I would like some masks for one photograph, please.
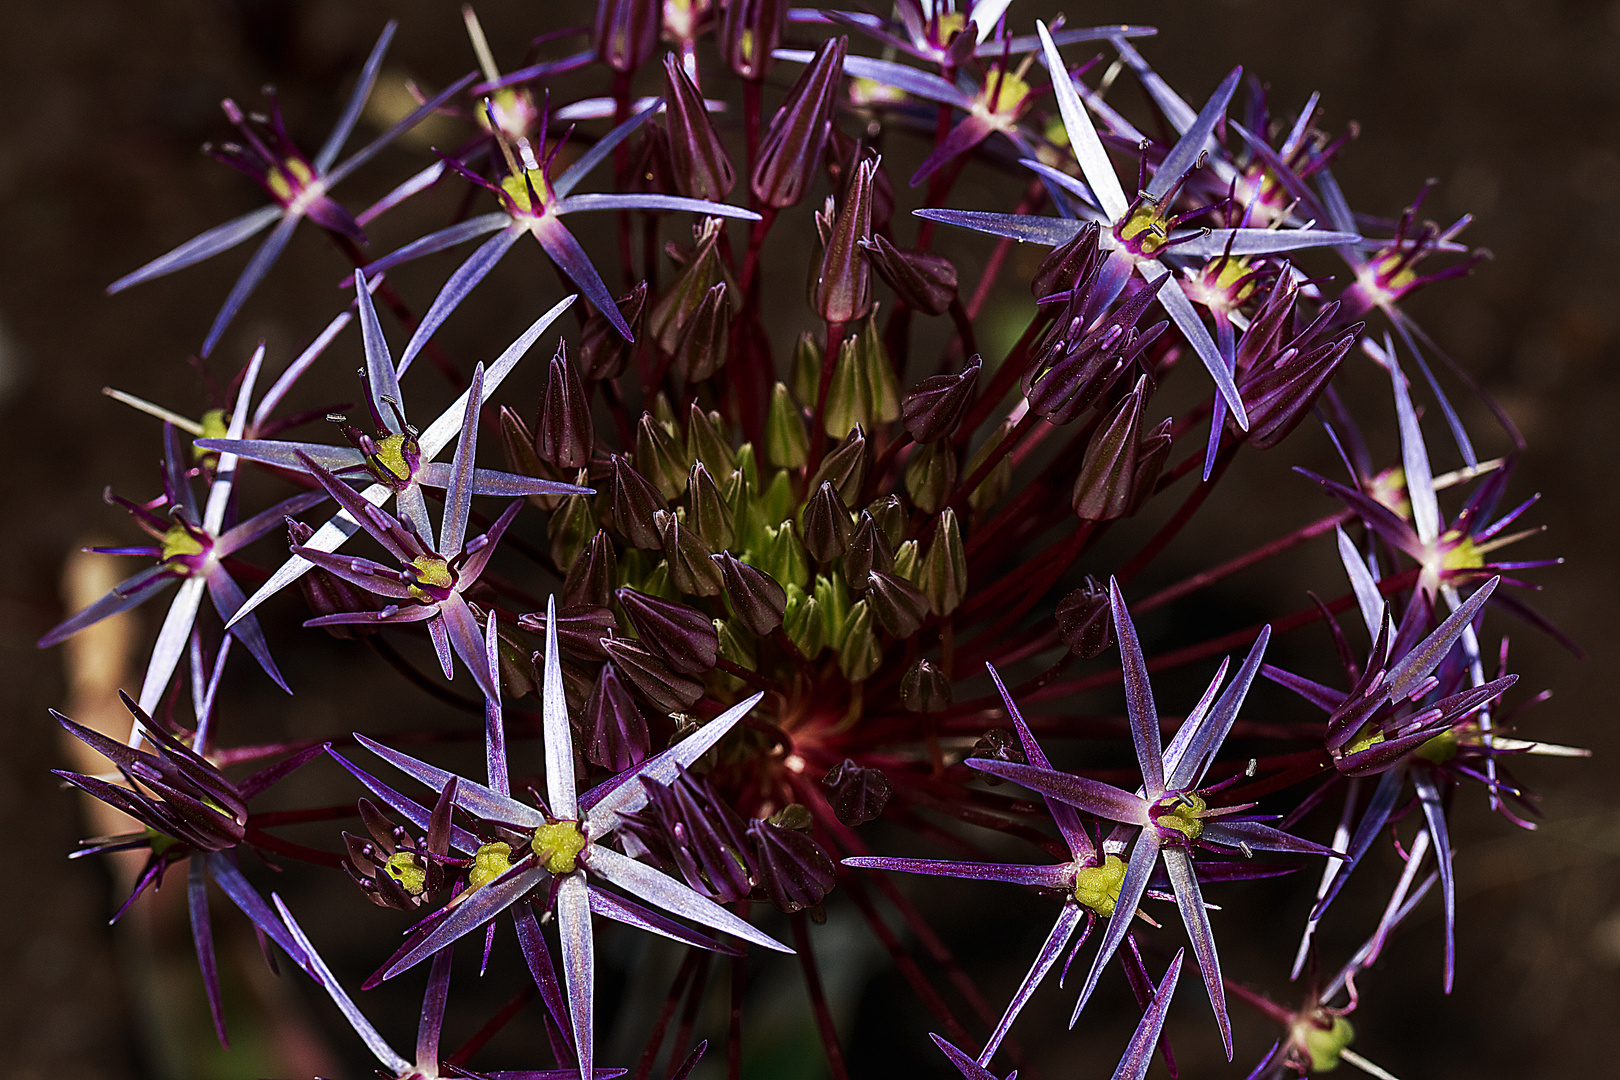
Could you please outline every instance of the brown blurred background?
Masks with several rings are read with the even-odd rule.
[[[185,363],[246,256],[241,252],[109,300],[104,285],[180,241],[262,202],[252,184],[197,153],[199,143],[228,136],[217,102],[225,94],[255,104],[261,84],[276,82],[295,139],[317,146],[382,22],[402,19],[384,82],[440,86],[471,66],[456,5],[444,0],[73,0],[11,0],[0,7],[0,446],[9,486],[0,634],[8,750],[0,759],[0,973],[0,1077],[63,1079],[365,1073],[369,1066],[304,980],[254,978],[262,964],[226,962],[239,1053],[213,1053],[171,881],[145,925],[115,935],[104,927],[120,888],[107,866],[64,858],[90,825],[46,770],[65,761],[45,708],[69,701],[63,651],[37,653],[32,641],[60,617],[63,557],[91,537],[128,542],[133,530],[99,499],[103,484],[140,498],[156,490],[157,425],[98,394],[109,383],[196,416],[205,404]],[[1533,517],[1551,530],[1531,554],[1566,554],[1537,603],[1592,653],[1579,663],[1541,635],[1513,626],[1515,668],[1557,695],[1526,720],[1530,736],[1592,747],[1592,761],[1529,762],[1518,773],[1545,797],[1546,827],[1523,835],[1464,797],[1457,819],[1460,955],[1457,992],[1438,994],[1438,918],[1432,901],[1365,984],[1358,1048],[1402,1078],[1599,1076],[1612,1071],[1614,1018],[1620,1015],[1620,839],[1612,765],[1619,747],[1610,700],[1618,662],[1614,542],[1620,514],[1612,472],[1620,426],[1620,276],[1602,259],[1620,247],[1620,3],[1489,0],[1150,2],[1066,5],[1071,22],[1138,21],[1162,28],[1142,50],[1184,95],[1198,101],[1236,61],[1270,82],[1275,108],[1287,114],[1320,89],[1330,126],[1363,125],[1336,172],[1356,208],[1394,216],[1428,176],[1444,179],[1425,209],[1438,220],[1478,214],[1466,238],[1495,252],[1471,280],[1418,298],[1411,309],[1504,402],[1531,441],[1513,491],[1547,496]],[[861,945],[834,925],[828,963],[856,1075],[943,1074],[907,995]],[[280,364],[337,310],[338,255],[307,227],[224,339],[214,369],[225,374],[261,335]],[[231,685],[241,729],[292,734],[348,727],[323,690],[374,659],[352,652],[320,669],[282,652],[301,695],[290,703],[249,673]],[[1297,894],[1275,893],[1287,911],[1233,911],[1216,924],[1241,959],[1244,936],[1288,928],[1240,977],[1281,993],[1300,908]],[[1326,506],[1300,482],[1270,483],[1273,472],[1228,484],[1203,527],[1264,538],[1262,514],[1296,493],[1312,516]],[[533,316],[515,271],[481,287],[481,324],[445,328],[453,355],[493,349]],[[513,67],[530,35],[590,16],[586,7],[487,1],[478,6],[502,64]],[[992,968],[990,988],[1013,986],[1050,913],[1030,903],[1031,925],[1009,938],[972,938],[972,909],[940,909],[943,924],[969,936],[968,958]],[[1047,1076],[1107,1075],[1113,1058],[1081,1054],[1080,1032],[1035,1045],[1028,1031],[1057,1031],[1069,995],[1047,994],[1023,1035]],[[1190,974],[1179,1007],[1186,1077],[1244,1075],[1206,1052],[1213,1035]],[[748,1076],[817,1076],[814,1050],[788,1036],[751,1056]],[[356,209],[426,157],[420,146],[392,151],[340,193]],[[322,405],[352,395],[352,341],[304,401]],[[333,931],[315,934],[353,978],[382,955]],[[1319,578],[1267,582],[1267,597],[1294,609]],[[420,305],[449,267],[441,262],[399,279]],[[309,907],[336,896],[351,916],[360,903],[336,884],[298,885]],[[1272,1036],[1241,1016],[1239,1062],[1254,1060]],[[366,709],[421,707],[389,686]],[[409,1018],[412,990],[373,999]],[[383,227],[373,249],[386,252],[413,234]],[[159,615],[146,608],[135,631],[144,649]],[[273,634],[293,631],[292,607],[271,617]],[[243,953],[252,943],[225,931],[221,949]],[[409,1027],[383,1025],[403,1050]],[[1019,22],[1042,12],[1018,2]]]

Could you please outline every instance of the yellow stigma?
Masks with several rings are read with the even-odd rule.
[[[1116,235],[1123,242],[1131,243],[1144,255],[1152,255],[1169,239],[1169,225],[1159,205],[1144,197],[1124,220],[1115,226]]]
[[[537,209],[530,197],[529,184],[525,182],[525,176],[521,173],[507,176],[501,180],[501,186],[518,213],[535,213]],[[543,211],[548,189],[544,175],[539,169],[528,169],[527,175],[541,204],[539,208]]]
[[[1442,570],[1453,571],[1479,569],[1483,566],[1483,556],[1470,537],[1462,534],[1460,530],[1452,529],[1442,535],[1439,542],[1444,553],[1441,562]]]
[[[533,851],[544,860],[545,868],[553,874],[559,875],[573,872],[577,867],[577,858],[586,846],[586,838],[577,821],[566,820],[540,826],[535,830],[531,844]]]
[[[1399,269],[1394,269],[1401,264],[1406,253],[1396,248],[1390,248],[1381,253],[1373,259],[1365,273],[1370,275],[1375,285],[1385,291],[1397,295],[1411,286],[1418,276],[1413,268],[1414,259]],[[1387,280],[1379,281],[1387,275]]]
[[[474,864],[469,873],[468,880],[469,889],[476,889],[485,885],[502,875],[510,866],[511,846],[503,842],[494,842],[479,846],[474,856]]]
[[[1314,1073],[1332,1071],[1340,1064],[1342,1052],[1354,1041],[1354,1030],[1349,1021],[1341,1016],[1333,1018],[1331,1027],[1325,1029],[1308,1020],[1301,1021],[1296,1026],[1295,1037],[1310,1058],[1310,1071]]]
[[[404,456],[404,447],[408,435],[395,433],[375,441],[376,451],[371,457],[375,466],[385,470],[399,480],[410,479],[411,471]]]
[[[276,167],[271,168],[266,177],[267,187],[276,199],[283,202],[291,201],[303,187],[307,185],[314,179],[314,175],[308,165],[296,158],[289,158]]]
[[[446,560],[436,554],[426,554],[412,560],[411,565],[415,572],[416,583],[410,587],[412,595],[419,600],[432,600],[437,598],[430,595],[425,589],[448,590],[455,585],[455,577]]]
[[[1004,71],[999,76],[993,72],[987,79],[983,98],[987,112],[994,116],[1003,116],[1015,113],[1020,110],[1030,93],[1030,86],[1020,75],[1013,71]],[[991,90],[995,92],[992,100]]]
[[[406,893],[413,896],[419,896],[425,889],[426,873],[425,867],[419,863],[414,854],[410,851],[400,850],[391,855],[385,863],[383,868],[390,878],[399,883]]]
[[[1206,268],[1205,275],[1207,286],[1212,292],[1228,294],[1227,301],[1235,306],[1246,302],[1255,292],[1255,283],[1253,279],[1240,283],[1252,271],[1245,258],[1225,258],[1218,273],[1211,277]]]
[[[1117,855],[1107,855],[1101,865],[1080,869],[1076,874],[1073,895],[1077,903],[1094,911],[1105,919],[1113,916],[1126,870],[1125,862]]]
[[[1204,829],[1203,815],[1207,808],[1207,801],[1196,795],[1184,794],[1167,809],[1157,814],[1155,819],[1158,826],[1179,832],[1189,841],[1198,840]]]
[[[202,431],[195,437],[201,439],[222,439],[228,437],[228,416],[223,409],[210,409],[203,414],[200,426]],[[218,453],[193,446],[192,450],[194,462],[217,461]]]
[[[203,544],[182,525],[176,524],[164,533],[161,544],[161,559],[166,562],[177,557],[197,555],[203,551]]]
[[[965,29],[967,18],[965,12],[945,11],[938,13],[935,17],[935,40],[942,45],[947,44],[954,35]]]
[[[1358,733],[1357,738],[1346,747],[1343,752],[1344,756],[1350,756],[1364,751],[1387,740],[1384,733],[1374,728],[1369,724]]]

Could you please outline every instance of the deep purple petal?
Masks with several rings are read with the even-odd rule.
[[[357,742],[437,793],[453,779],[457,781],[455,804],[476,817],[529,829],[537,828],[547,822],[545,815],[538,810],[482,785],[399,752],[359,733],[354,733]]]
[[[957,878],[967,880],[998,881],[1045,888],[1063,888],[1073,883],[1074,865],[1069,863],[1041,866],[964,862],[940,860],[860,856],[842,859],[843,865],[861,868]]]
[[[1069,774],[1011,762],[972,758],[964,763],[988,774],[1017,783],[1032,790],[1106,819],[1128,825],[1143,825],[1147,822],[1148,802],[1140,796],[1106,784]]]
[[[1140,833],[1130,857],[1113,913],[1109,920],[1097,953],[1081,990],[1070,1020],[1071,1029],[1095,988],[1103,968],[1116,951],[1128,932],[1159,856],[1160,848],[1154,829],[1144,829]]]
[[[1232,1037],[1217,953],[1211,928],[1191,859],[1186,850],[1172,847],[1164,850],[1163,855],[1185,926],[1201,970],[1229,1061],[1233,1052]]]
[[[1110,602],[1121,660],[1128,715],[1135,750],[1148,798],[1155,799],[1165,791],[1165,768],[1156,707],[1143,653],[1132,621],[1116,580],[1110,577]]]
[[[188,869],[187,898],[193,941],[216,1034],[222,1046],[229,1047],[225,1025],[213,942],[209,919],[205,864],[201,858],[192,858]]]
[[[1007,1034],[1016,1017],[1062,954],[1079,923],[1090,913],[1073,901],[1065,901],[1050,933],[1032,965],[985,1044],[979,1058],[980,1063],[987,1066]]]
[[[1049,798],[1044,800],[1073,856],[1077,861],[1095,856],[1095,848],[1074,807],[1059,800]],[[1051,769],[1051,763],[1037,742],[998,673],[991,664],[986,663],[986,668],[994,682],[1018,734],[1028,763],[1036,768]]]
[[[1154,1047],[1159,1041],[1169,1004],[1178,983],[1184,952],[1178,950],[1135,1031],[1130,1042],[1113,1075],[1113,1080],[1143,1080],[1152,1061]]]
[[[500,877],[476,890],[441,919],[430,934],[392,964],[382,975],[385,980],[394,977],[488,922],[520,899],[544,879],[547,873],[538,862],[530,859],[513,867]]]
[[[737,956],[743,955],[744,950],[740,947],[724,943],[693,930],[664,916],[653,910],[600,888],[591,887],[589,892],[591,912],[681,943],[710,951]]]

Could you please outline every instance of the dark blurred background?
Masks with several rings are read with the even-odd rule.
[[[305,980],[263,976],[238,928],[221,932],[238,1053],[212,1052],[174,882],[127,931],[104,926],[123,886],[109,867],[63,857],[92,824],[46,770],[66,760],[45,708],[70,701],[63,651],[37,653],[32,642],[61,616],[64,556],[80,544],[133,532],[99,497],[103,484],[140,498],[156,490],[157,425],[98,394],[109,383],[196,416],[206,405],[186,364],[245,253],[107,299],[105,284],[186,238],[262,202],[251,183],[197,153],[199,143],[229,136],[217,103],[226,94],[256,104],[261,84],[276,83],[295,139],[317,146],[385,18],[403,21],[383,82],[397,105],[407,76],[435,89],[471,66],[457,6],[444,0],[73,0],[11,0],[0,7],[0,438],[9,488],[0,613],[8,750],[0,759],[0,853],[9,869],[0,907],[0,1076],[57,1080],[331,1074],[361,1077],[370,1066]],[[1613,1023],[1620,1014],[1620,833],[1614,814],[1615,566],[1620,278],[1602,259],[1620,244],[1620,3],[1489,0],[1068,4],[1071,23],[1138,21],[1162,28],[1142,51],[1187,98],[1199,101],[1235,61],[1269,82],[1275,109],[1287,115],[1320,89],[1330,129],[1362,124],[1336,172],[1355,208],[1395,216],[1428,176],[1443,179],[1424,211],[1440,221],[1478,214],[1465,238],[1495,253],[1470,280],[1416,298],[1412,311],[1504,404],[1531,441],[1513,490],[1547,496],[1533,517],[1550,528],[1530,555],[1567,555],[1535,602],[1591,652],[1579,663],[1542,635],[1513,626],[1515,669],[1557,695],[1525,719],[1528,736],[1591,747],[1591,761],[1530,761],[1518,774],[1544,797],[1545,827],[1528,835],[1489,815],[1469,791],[1457,812],[1460,950],[1456,993],[1439,994],[1438,906],[1431,900],[1364,983],[1357,1048],[1402,1078],[1569,1077],[1611,1073]],[[857,1076],[946,1070],[920,1037],[931,1026],[858,928],[835,921],[820,946]],[[225,338],[213,370],[226,376],[259,336],[279,366],[338,309],[339,256],[307,227]],[[232,684],[235,730],[287,734],[337,730],[425,708],[390,682],[364,703],[321,691],[377,666],[368,653],[337,651],[338,662],[289,661],[299,698],[280,698],[253,674]],[[1327,506],[1280,470],[1289,454],[1323,463],[1320,435],[1301,433],[1266,471],[1234,477],[1200,522],[1209,548],[1231,553]],[[1307,883],[1272,892],[1277,910],[1231,909],[1217,923],[1230,973],[1287,1001],[1286,971]],[[975,932],[975,909],[926,904],[997,999],[1011,989],[1044,932],[1050,906],[1030,900],[1015,931]],[[1098,1019],[1102,1032],[1034,1040],[1029,1032],[1059,1032],[1067,994],[1046,993],[1019,1030],[1045,1076],[1106,1075],[1131,1023],[1123,1013]],[[445,328],[451,354],[493,349],[533,316],[524,278],[508,272],[481,289],[479,316]],[[761,1003],[767,1033],[750,1053],[747,1076],[816,1076],[814,1045],[787,1020],[801,1002],[785,989]],[[514,67],[529,36],[590,17],[585,5],[484,2],[479,7],[502,65]],[[1190,973],[1175,1017],[1186,1077],[1244,1075],[1207,1051],[1214,1035]],[[1325,550],[1292,576],[1258,578],[1258,611],[1292,610],[1335,569]],[[391,151],[341,193],[346,206],[362,207],[427,155],[415,142]],[[314,934],[353,981],[392,946],[332,927]],[[310,885],[285,876],[295,907],[371,916],[341,881]],[[357,347],[348,341],[304,405],[351,398]],[[389,1037],[409,1047],[413,989],[377,993]],[[462,982],[470,1002],[451,1024],[470,1033],[502,998]],[[1239,1007],[1239,1063],[1261,1054],[1273,1035]],[[1388,413],[1381,387],[1358,357],[1350,362],[1375,423]],[[399,279],[419,304],[449,267],[441,262]],[[1166,580],[1208,556],[1196,547],[1170,552]],[[373,250],[387,251],[412,234],[383,227]],[[144,649],[159,615],[146,608],[135,636]],[[272,634],[292,632],[295,611],[270,615]],[[641,962],[628,953],[607,966],[625,972]],[[1019,25],[1043,10],[1016,3]]]

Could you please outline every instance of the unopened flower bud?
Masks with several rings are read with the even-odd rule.
[[[725,501],[718,486],[701,461],[693,464],[687,487],[687,523],[712,549],[719,550],[732,546],[736,539],[731,510]]]
[[[605,532],[598,530],[589,543],[568,569],[561,595],[561,602],[566,609],[586,605],[594,607],[605,607],[617,576],[617,559],[611,539]]]
[[[1056,622],[1060,640],[1083,659],[1093,659],[1113,646],[1114,634],[1107,589],[1088,575],[1081,587],[1069,593],[1059,604],[1056,610]]]
[[[840,670],[850,682],[861,682],[876,672],[882,663],[882,649],[874,629],[874,614],[865,600],[852,605],[837,656]]]
[[[1139,430],[1145,383],[1145,375],[1133,390],[1122,398],[1093,435],[1073,488],[1072,506],[1082,520],[1102,521],[1121,517],[1129,511],[1136,488],[1136,478],[1139,455]]]
[[[547,523],[550,556],[558,570],[566,575],[597,529],[589,497],[576,494],[567,498],[560,509],[553,513]]]
[[[777,525],[763,527],[764,542],[757,558],[759,567],[783,585],[794,584],[803,587],[810,581],[810,569],[805,552],[796,534],[791,520],[785,520]]]
[[[670,434],[669,430],[649,413],[643,413],[637,427],[635,459],[638,470],[654,485],[665,500],[674,500],[685,492],[690,464],[681,441]]]
[[[802,402],[813,402],[818,395],[821,370],[823,362],[823,351],[815,336],[807,331],[800,334],[796,342],[790,368],[790,378],[789,385],[795,398]]]
[[[762,80],[772,61],[772,54],[780,44],[790,5],[787,0],[727,0],[721,7],[716,35],[717,45],[724,61],[733,72],[744,79],[755,82]]]
[[[827,563],[845,552],[853,531],[853,521],[849,512],[830,483],[824,482],[816,489],[807,502],[802,521],[805,549],[819,563]]]
[[[868,585],[868,576],[873,570],[888,571],[893,567],[893,554],[887,537],[877,526],[870,513],[863,511],[854,527],[844,555],[843,567],[845,576],[851,588],[858,592],[864,591]]]
[[[622,455],[613,455],[611,488],[612,514],[616,531],[636,548],[649,549],[661,548],[663,541],[654,521],[656,511],[669,509],[667,502],[655,487]]]
[[[944,507],[957,482],[957,455],[949,440],[940,440],[920,446],[907,463],[904,475],[904,482],[914,504],[925,513],[936,513]]]
[[[820,903],[836,884],[836,870],[831,860],[810,835],[792,828],[757,819],[748,824],[748,834],[752,843],[761,881],[774,906],[784,913],[793,914]]]
[[[675,188],[684,197],[721,201],[735,185],[735,169],[709,119],[704,99],[681,66],[677,56],[671,52],[665,56],[665,109],[670,157]]]
[[[808,456],[808,434],[802,411],[790,395],[786,386],[778,381],[773,387],[767,420],[765,449],[767,460],[781,469],[796,469],[806,464]]]
[[[905,395],[902,405],[902,414],[907,432],[919,443],[930,443],[950,435],[959,423],[973,399],[982,363],[981,357],[974,353],[960,373],[936,375],[925,379]]]
[[[884,810],[892,794],[892,786],[882,772],[874,768],[861,766],[847,758],[826,775],[823,782],[828,791],[828,800],[839,820],[846,825],[854,827],[876,819]]]
[[[685,605],[651,597],[629,588],[619,588],[615,594],[641,643],[665,661],[671,669],[682,674],[699,675],[713,668],[717,657],[718,639],[712,622],[708,616]]]
[[[779,209],[798,203],[813,178],[827,140],[848,44],[847,36],[824,40],[773,118],[761,143],[751,179],[751,189],[762,204]]]
[[[947,508],[940,514],[931,544],[922,568],[923,589],[933,613],[942,616],[948,615],[958,607],[967,592],[967,562],[955,511]]]
[[[674,672],[657,656],[641,644],[620,638],[605,638],[602,643],[621,676],[661,712],[678,712],[691,706],[702,696],[703,688],[700,682]]]
[[[654,516],[662,537],[662,544],[671,583],[683,593],[701,596],[717,595],[723,588],[722,576],[717,566],[712,562],[713,549],[693,530],[686,527],[674,514],[667,511],[657,511]]]
[[[901,576],[875,569],[869,572],[866,600],[880,626],[896,638],[908,638],[917,632],[929,609],[929,601],[919,589]]]
[[[595,381],[617,378],[627,365],[633,346],[603,312],[593,312],[586,321],[580,335],[579,364],[584,378]],[[631,291],[616,301],[617,312],[634,335],[639,338],[648,289],[646,281],[639,281]]]
[[[848,431],[842,442],[824,458],[808,486],[809,490],[818,490],[822,482],[830,482],[846,505],[859,505],[870,464],[864,430],[857,426]]]
[[[594,432],[589,399],[577,373],[569,362],[565,346],[559,341],[558,350],[551,361],[548,382],[542,398],[538,430],[536,434],[535,451],[541,459],[564,469],[574,469],[589,466],[594,442]]]
[[[892,361],[878,331],[874,314],[863,322],[860,332],[844,341],[837,358],[829,387],[824,418],[824,427],[827,434],[837,437],[857,426],[868,429],[875,423],[885,423],[900,416],[899,394]]]
[[[679,274],[653,309],[648,319],[648,329],[664,352],[673,354],[689,321],[713,286],[722,279],[723,271],[717,248],[724,224],[719,217],[707,217],[693,227],[694,243],[690,250],[677,249],[672,244],[669,249],[671,255],[679,255],[682,266]]]
[[[732,622],[740,623],[756,635],[767,635],[782,623],[788,597],[783,587],[764,572],[739,560],[729,552],[720,552],[712,557],[722,572],[726,597],[735,616]]]
[[[646,62],[655,50],[662,25],[663,5],[657,0],[598,0],[592,32],[592,44],[599,59],[613,70],[622,74],[632,73]]]
[[[718,413],[706,413],[694,400],[689,409],[686,441],[688,459],[703,463],[712,475],[723,477],[736,468],[736,459],[728,440],[722,433],[721,419]]]
[[[683,327],[673,355],[672,370],[681,383],[696,383],[712,377],[726,361],[726,349],[730,326],[730,309],[725,281],[720,281],[709,289]]]
[[[905,305],[933,316],[944,315],[957,293],[958,279],[956,269],[949,259],[931,252],[903,250],[896,247],[883,235],[879,234],[861,243],[861,247],[872,268]]]
[[[1099,244],[1100,229],[1095,222],[1086,222],[1074,237],[1050,251],[1042,261],[1031,281],[1031,292],[1037,301],[1090,284],[1106,256]]]
[[[603,665],[584,710],[583,724],[588,734],[584,754],[590,762],[615,773],[639,764],[650,754],[650,740],[646,720],[630,692],[621,680],[613,662]]]
[[[866,315],[871,308],[869,266],[861,254],[859,244],[870,237],[872,217],[871,193],[873,176],[878,167],[878,159],[869,158],[859,163],[842,205],[823,238],[823,252],[811,285],[811,308],[825,321],[842,324]]]
[[[908,712],[935,713],[941,712],[950,706],[952,699],[949,681],[939,669],[927,659],[919,658],[903,676],[901,684],[901,701]]]
[[[817,599],[806,594],[802,588],[790,584],[783,589],[786,597],[782,627],[786,635],[803,656],[812,659],[818,655],[826,645],[823,617]]]
[[[732,620],[714,619],[713,624],[718,635],[719,655],[726,661],[748,671],[755,671],[758,667],[758,660],[754,642],[755,638],[748,630]]]

